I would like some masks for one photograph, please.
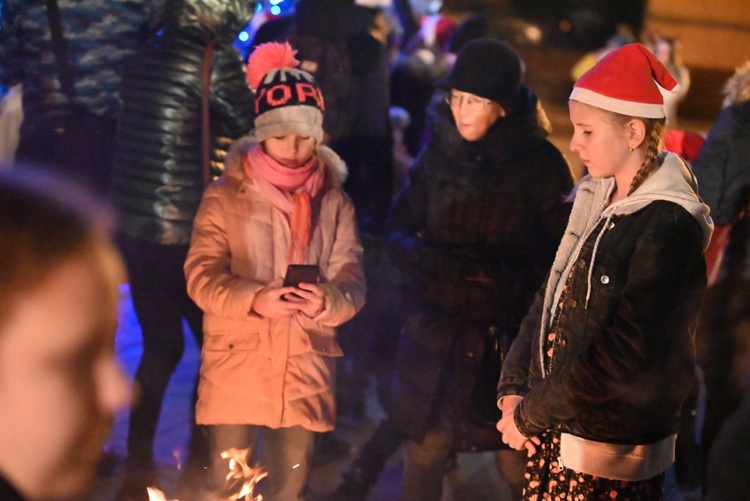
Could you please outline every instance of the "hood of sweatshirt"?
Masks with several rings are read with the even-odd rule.
[[[638,211],[654,201],[661,200],[676,203],[689,212],[698,223],[702,229],[705,251],[710,240],[714,225],[709,213],[711,209],[699,198],[697,181],[691,170],[679,156],[673,153],[667,153],[664,161],[661,166],[649,175],[633,193],[611,204],[603,210],[601,218],[605,219],[611,215],[617,216],[631,214]],[[607,191],[608,197],[614,186],[614,181],[611,177],[606,180],[612,185]]]

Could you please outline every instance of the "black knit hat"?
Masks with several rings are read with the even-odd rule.
[[[521,80],[523,71],[521,59],[513,47],[502,41],[490,39],[476,39],[465,44],[458,54],[456,61],[449,74],[437,82],[437,88],[445,91],[453,89],[469,93],[495,101],[507,111],[512,111],[521,105]]]

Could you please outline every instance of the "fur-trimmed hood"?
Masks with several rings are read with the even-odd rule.
[[[224,176],[240,180],[246,179],[246,175],[243,167],[243,159],[248,152],[255,146],[259,144],[251,133],[237,140],[233,143],[225,160],[225,165]],[[317,146],[317,154],[327,170],[332,185],[336,187],[341,187],[344,183],[348,175],[348,169],[343,159],[329,147],[324,145]],[[253,180],[247,180],[252,184]]]

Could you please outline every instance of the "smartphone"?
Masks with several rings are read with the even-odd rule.
[[[305,265],[293,264],[288,266],[283,286],[290,286],[299,287],[299,283],[309,283],[314,284],[318,283],[319,275],[319,265]]]

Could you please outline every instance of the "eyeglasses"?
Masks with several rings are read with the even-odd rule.
[[[462,102],[465,102],[471,112],[478,113],[480,112],[492,102],[488,99],[468,94],[457,94],[452,91],[446,93],[444,98],[446,103],[452,108],[456,108],[460,109]]]

